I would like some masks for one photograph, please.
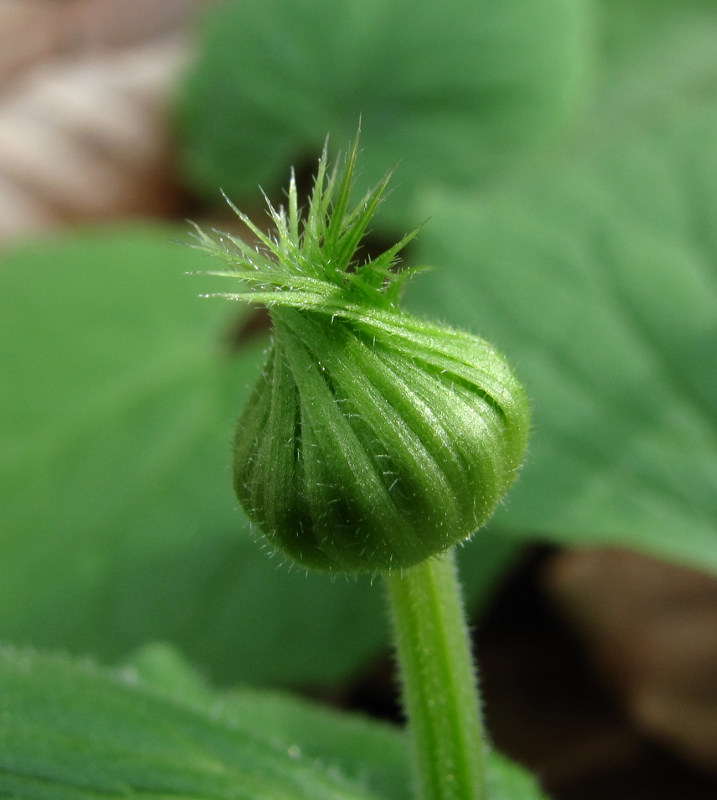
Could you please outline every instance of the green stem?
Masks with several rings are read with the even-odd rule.
[[[412,736],[422,800],[486,800],[485,749],[477,682],[455,563],[453,550],[408,569],[386,575],[402,682],[404,706]]]

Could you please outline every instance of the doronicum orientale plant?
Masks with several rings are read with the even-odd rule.
[[[421,798],[486,798],[485,748],[474,669],[451,548],[486,522],[514,480],[524,457],[529,430],[529,405],[523,389],[504,357],[493,346],[473,335],[417,319],[399,307],[401,288],[417,269],[396,270],[398,253],[418,233],[416,229],[383,253],[360,264],[357,252],[385,192],[388,177],[354,205],[350,201],[358,150],[358,137],[342,169],[329,170],[324,148],[308,207],[302,216],[293,175],[288,192],[288,208],[268,208],[275,230],[268,235],[237,209],[233,208],[257,239],[255,246],[225,232],[214,237],[197,228],[198,246],[222,258],[228,269],[210,272],[239,280],[241,288],[223,297],[267,306],[274,326],[267,364],[239,421],[235,444],[234,487],[242,506],[276,550],[302,566],[340,573],[382,573],[387,582],[403,684],[404,702],[413,738]]]

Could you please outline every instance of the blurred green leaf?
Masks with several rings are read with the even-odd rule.
[[[89,664],[5,648],[0,653],[0,795],[28,800],[80,800],[101,797],[184,798],[233,798],[330,800],[379,797],[343,775],[335,765],[327,766],[301,753],[292,743],[280,742],[263,731],[260,716],[245,724],[242,720],[227,721],[219,715],[167,697],[138,683],[132,670],[111,674]]]
[[[571,544],[610,544],[627,546],[717,571],[717,284],[717,113],[713,105],[694,104],[690,111],[651,119],[641,133],[620,131],[600,149],[574,154],[500,190],[482,195],[431,195],[425,202],[435,216],[422,237],[421,261],[450,267],[414,283],[414,305],[473,329],[495,341],[511,355],[534,401],[534,434],[525,471],[496,522],[503,529]]]
[[[585,136],[612,137],[621,128],[640,125],[665,115],[676,116],[696,103],[713,102],[717,95],[717,8],[712,0],[603,0],[600,7],[601,68],[597,74],[596,84],[597,104],[591,122],[584,129]]]
[[[171,239],[188,239],[184,230],[125,228],[75,234],[19,247],[5,254],[0,265],[0,362],[4,377],[0,387],[0,635],[16,642],[97,654],[115,660],[147,640],[171,640],[218,679],[282,684],[337,683],[352,675],[385,644],[387,633],[382,586],[292,570],[265,551],[252,535],[231,491],[231,444],[236,418],[263,362],[262,345],[231,353],[226,338],[246,312],[240,305],[196,296],[217,286],[210,277],[185,277],[185,271],[214,268],[213,260]],[[488,537],[477,558],[473,546],[463,551],[471,602],[487,599],[492,586],[516,552],[515,543]]]
[[[358,714],[339,713],[284,692],[242,687],[221,693],[221,702],[217,702],[217,694],[178,655],[174,649],[162,644],[152,644],[133,654],[128,664],[142,683],[184,704],[190,704],[230,724],[262,731],[265,736],[277,741],[298,744],[304,756],[340,765],[342,773],[376,792],[393,800],[411,800],[414,796],[408,745],[402,732],[391,725],[377,722]],[[533,777],[522,768],[496,752],[490,752],[488,762],[491,800],[538,800],[543,797]]]
[[[6,647],[0,648],[0,794],[28,800],[88,800],[99,797],[192,798],[199,800],[244,797],[264,800],[339,798],[408,800],[412,795],[408,742],[399,730],[364,718],[328,711],[287,695],[249,690],[221,693],[208,688],[171,648],[153,645],[120,670],[110,672],[87,662]],[[544,800],[531,775],[494,752],[488,757],[491,800]]]
[[[404,736],[396,727],[371,721],[363,716],[340,714],[284,692],[260,690],[244,687],[222,693],[220,703],[216,693],[181,659],[172,647],[153,644],[134,654],[128,665],[137,675],[141,683],[184,704],[189,704],[231,725],[261,731],[266,738],[283,743],[310,759],[320,759],[325,763],[340,765],[342,774],[360,782],[369,789],[394,800],[409,799],[412,795],[409,761]]]
[[[479,0],[467,8],[461,0],[438,3],[425,0],[385,3],[380,0],[313,2],[289,0],[227,2],[211,12],[201,43],[201,56],[184,84],[179,108],[184,170],[192,185],[213,200],[221,187],[234,198],[253,197],[258,183],[271,193],[283,184],[289,166],[317,156],[328,131],[335,147],[347,146],[362,119],[362,171],[366,189],[400,161],[400,171],[382,218],[400,227],[416,225],[412,203],[417,186],[430,182],[469,187],[505,169],[561,132],[583,103],[592,52],[589,5],[581,0],[509,0],[500,4]]]
[[[299,743],[303,755],[339,765],[343,774],[391,800],[411,800],[414,796],[408,743],[404,734],[394,726],[369,719],[359,714],[339,713],[284,692],[261,690],[245,687],[221,693],[221,703],[217,703],[217,695],[170,647],[153,644],[134,654],[129,663],[143,683],[186,703],[190,702],[232,724],[253,728],[260,727],[265,735],[286,743]],[[494,750],[488,754],[488,778],[492,800],[546,800],[534,777],[524,769]]]

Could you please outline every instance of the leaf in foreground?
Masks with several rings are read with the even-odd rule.
[[[157,646],[141,654],[134,665],[110,672],[88,663],[6,647],[0,649],[0,793],[24,800],[88,800],[99,797],[191,797],[197,800],[241,798],[262,800],[339,798],[408,800],[412,796],[408,748],[401,731],[361,718],[320,709],[289,696],[253,691],[220,694],[209,689],[171,650]],[[495,753],[490,759],[491,800],[541,800],[543,796],[527,773]]]
[[[162,696],[135,683],[132,671],[112,675],[89,665],[5,649],[0,664],[0,794],[21,798],[93,798],[97,796],[158,798],[166,796],[205,798],[304,798],[308,800],[376,797],[339,774],[264,736],[259,727],[235,726]]]

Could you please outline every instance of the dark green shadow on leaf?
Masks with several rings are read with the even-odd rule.
[[[220,186],[236,200],[254,196],[258,184],[271,193],[280,188],[289,167],[318,157],[327,132],[338,147],[351,139],[362,119],[362,191],[382,178],[386,171],[400,162],[400,171],[382,220],[406,231],[421,221],[413,216],[416,187],[433,183],[470,187],[500,173],[555,139],[583,106],[592,59],[589,5],[579,0],[542,0],[538,2],[474,2],[468,11],[461,0],[436,3],[425,0],[396,2],[335,0],[309,3],[278,0],[224,3],[210,13],[200,44],[200,54],[180,91],[179,124],[183,169],[191,185],[211,200],[217,200]]]

